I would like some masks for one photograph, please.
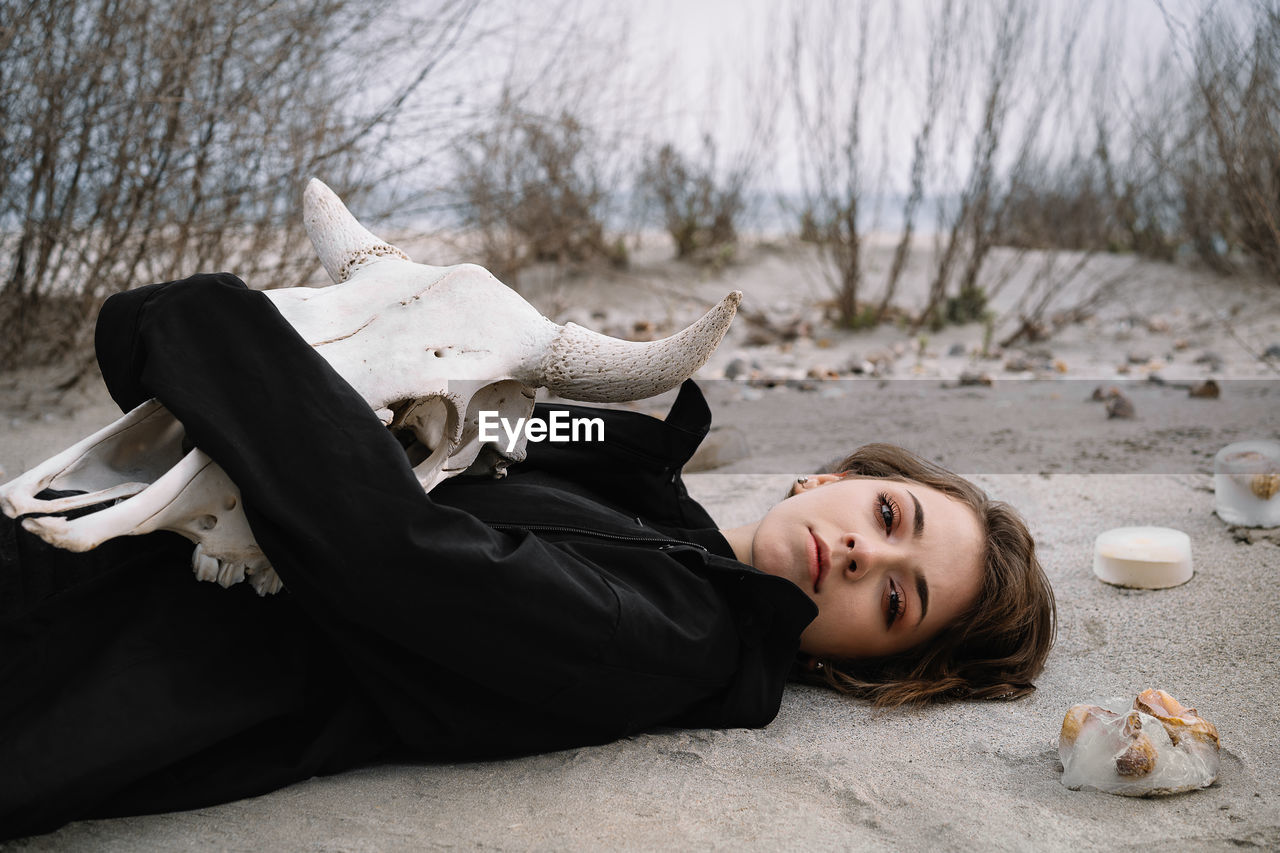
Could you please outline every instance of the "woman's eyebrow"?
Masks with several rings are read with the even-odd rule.
[[[928,585],[922,573],[917,573],[915,585],[916,591],[920,601],[920,615],[917,625],[921,624],[927,614],[929,595]],[[916,496],[910,490],[906,490],[914,506],[913,530],[912,537],[917,540],[923,533],[925,523],[923,507]]]
[[[916,575],[916,590],[921,604],[920,617],[917,623],[917,628],[922,622],[927,613],[929,594],[928,585],[922,573]]]
[[[913,502],[914,508],[913,538],[919,538],[923,532],[925,523],[924,516],[924,512],[921,504],[915,495],[907,489],[908,494]]]

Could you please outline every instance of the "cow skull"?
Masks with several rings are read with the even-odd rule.
[[[313,178],[304,193],[304,222],[321,262],[335,283],[324,288],[291,288],[265,291],[285,318],[353,386],[392,429],[410,431],[416,440],[407,450],[424,490],[462,472],[504,474],[508,465],[525,457],[525,437],[509,447],[480,440],[479,412],[493,412],[513,423],[532,414],[535,390],[543,386],[570,400],[612,402],[647,398],[676,386],[705,363],[729,327],[742,294],[734,291],[687,329],[661,341],[642,343],[614,339],[572,324],[556,325],[479,265],[436,267],[416,263],[360,225],[328,186]],[[168,529],[196,542],[192,562],[198,577],[228,585],[248,578],[262,595],[280,589],[280,582],[254,540],[240,505],[239,491],[223,470],[199,449],[186,446],[183,427],[159,402],[152,400],[0,488],[0,511],[11,517],[33,514],[22,525],[53,545],[74,551],[87,551],[112,538]],[[54,500],[37,499],[43,489],[75,490],[84,493]],[[71,520],[53,514],[103,504],[109,505]]]

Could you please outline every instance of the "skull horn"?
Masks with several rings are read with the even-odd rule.
[[[320,180],[312,178],[304,191],[303,216],[305,228],[324,267],[336,284],[347,280],[356,268],[379,258],[388,257],[410,260],[402,251],[375,236],[358,222],[334,192]]]
[[[735,290],[693,324],[681,332],[655,342],[631,342],[599,334],[572,323],[566,324],[547,350],[541,365],[541,379],[547,388],[568,399],[592,402],[615,402],[648,398],[671,389],[689,377],[706,362],[727,331],[741,299],[741,292]]]

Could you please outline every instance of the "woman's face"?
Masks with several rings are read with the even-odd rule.
[[[983,576],[980,561],[984,537],[978,518],[969,506],[919,483],[823,474],[797,485],[798,493],[773,507],[756,528],[751,543],[751,564],[761,571],[792,580],[819,606],[819,615],[802,633],[801,650],[813,656],[843,658],[877,657],[904,651],[927,641],[952,622],[975,600]]]

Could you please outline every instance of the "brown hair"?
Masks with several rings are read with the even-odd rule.
[[[920,483],[971,506],[984,530],[983,581],[974,604],[930,641],[905,652],[877,659],[824,660],[820,668],[802,673],[801,680],[829,686],[839,691],[867,698],[882,706],[920,704],[952,698],[1018,698],[1036,689],[1032,681],[1042,670],[1056,633],[1056,610],[1053,590],[1035,554],[1034,541],[1020,515],[1006,503],[992,500],[971,482],[898,446],[886,444],[867,444],[835,466],[835,473]]]

